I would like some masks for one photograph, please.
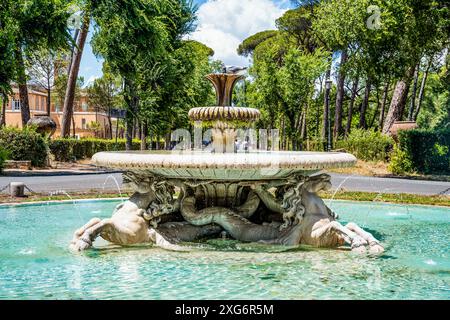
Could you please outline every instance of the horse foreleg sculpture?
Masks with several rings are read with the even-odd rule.
[[[337,247],[348,243],[353,251],[364,253],[368,247],[369,253],[376,254],[382,253],[384,250],[378,241],[369,233],[363,230],[354,223],[348,223],[345,227],[336,220],[336,215],[326,206],[324,201],[316,194],[323,190],[327,190],[331,189],[330,175],[323,174],[312,177],[302,177],[297,181],[289,192],[285,194],[282,204],[270,193],[261,186],[256,187],[255,191],[266,205],[273,210],[284,214],[286,225],[286,217],[295,219],[294,225],[287,228],[291,229],[289,235],[292,241],[298,241],[298,243],[320,247]],[[272,240],[276,243],[278,242],[283,238]],[[292,212],[297,212],[297,214],[292,214]]]
[[[183,224],[162,224],[157,231],[159,219],[162,215],[169,214],[178,210],[179,206],[177,203],[172,203],[172,194],[165,184],[160,181],[148,179],[138,181],[132,177],[129,182],[131,187],[136,191],[129,200],[117,206],[111,218],[102,220],[98,218],[91,219],[86,225],[76,231],[70,245],[70,249],[74,251],[82,251],[92,247],[94,241],[99,236],[112,243],[120,245],[129,245],[145,243],[151,243],[166,249],[183,250],[183,248],[175,245],[174,242],[187,241],[192,241],[200,237],[218,233],[223,229],[209,226],[199,227]]]

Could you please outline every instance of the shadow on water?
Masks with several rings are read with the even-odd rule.
[[[385,235],[381,232],[371,228],[365,227],[364,230],[372,234],[375,238],[376,239],[380,241],[384,241],[386,239]]]
[[[149,244],[144,244],[128,246],[120,246],[109,244],[105,246],[98,247],[94,247],[81,253],[84,256],[91,258],[98,258],[104,256],[115,254],[121,254],[136,251],[161,250],[174,253],[187,253],[195,251],[212,252],[238,252],[261,253],[270,253],[321,252],[327,252],[331,250],[346,252],[350,252],[350,248],[344,247],[334,248],[319,248],[307,245],[289,246],[278,245],[259,243],[245,243],[229,239],[210,239],[199,242],[185,242],[177,244],[183,249],[181,250],[168,250]],[[72,253],[76,255],[78,253]]]
[[[377,257],[378,258],[382,260],[397,260],[398,258],[394,256],[385,254],[382,255]]]
[[[130,252],[147,250],[157,248],[150,244],[143,244],[128,246],[121,246],[110,244],[110,245],[99,247],[94,247],[79,254],[81,254],[87,257],[96,258],[113,254],[129,253]],[[77,254],[76,252],[72,254]]]

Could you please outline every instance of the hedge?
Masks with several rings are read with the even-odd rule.
[[[351,131],[351,132],[347,138],[336,142],[336,149],[344,149],[348,152],[354,154],[358,159],[368,161],[387,161],[393,148],[394,142],[392,138],[377,131],[356,129]]]
[[[21,129],[13,127],[5,127],[0,129],[0,147],[4,148],[8,154],[9,159],[19,161],[31,161],[32,166],[40,167],[45,166],[47,158],[47,146],[46,139],[32,128],[28,127]]]
[[[125,139],[119,139],[116,144],[116,140],[110,140],[91,138],[77,140],[77,139],[59,139],[49,141],[49,147],[56,161],[69,162],[92,157],[95,153],[103,151],[116,151],[125,150]],[[133,140],[132,147],[133,150],[140,150],[140,140]]]
[[[392,160],[395,164],[391,164],[392,171],[397,171],[402,170],[401,166],[405,166],[408,172],[416,172],[426,174],[445,174],[450,175],[450,129],[432,130],[417,129],[413,130],[405,130],[399,131],[398,136],[399,141],[398,150],[393,156]]]
[[[4,148],[1,145],[0,148],[0,174],[3,171],[5,162],[7,160],[8,156],[8,151]]]

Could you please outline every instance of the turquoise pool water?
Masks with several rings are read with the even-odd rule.
[[[286,250],[276,247],[231,242],[213,241],[191,252],[170,252],[147,246],[121,248],[109,245],[104,241],[96,241],[96,248],[84,254],[73,254],[67,249],[73,231],[94,216],[109,217],[117,201],[87,202],[0,207],[0,299],[450,299],[450,209],[435,207],[392,205],[377,203],[335,202],[331,206],[340,214],[342,222],[353,221],[370,231],[385,244],[386,252],[380,257],[359,256],[347,251],[337,250],[320,250],[303,247]]]

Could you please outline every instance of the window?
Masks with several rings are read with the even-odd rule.
[[[87,103],[83,102],[82,105],[82,111],[86,112],[88,108],[88,107]]]
[[[35,98],[36,102],[36,110],[40,110],[39,97],[37,97]]]
[[[12,110],[15,111],[19,111],[21,110],[21,106],[20,101],[21,100],[13,98],[12,101]]]
[[[46,101],[44,97],[41,97],[41,110],[46,110],[45,105],[46,107]]]
[[[82,118],[82,129],[86,129],[86,119],[84,118]]]

